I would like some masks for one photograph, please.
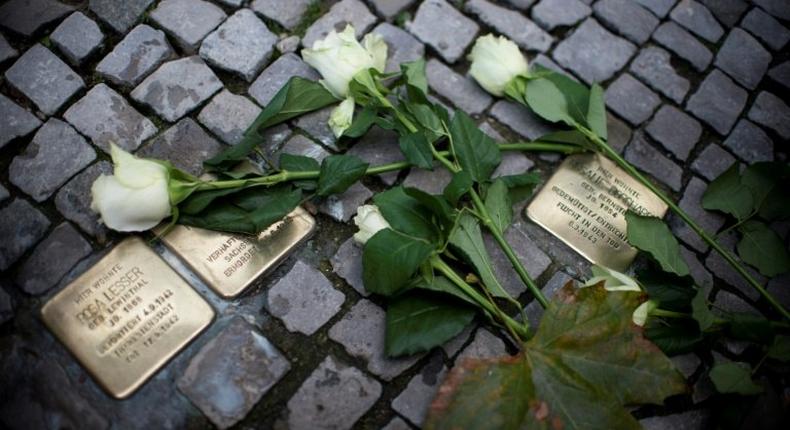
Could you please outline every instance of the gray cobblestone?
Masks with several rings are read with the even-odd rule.
[[[420,356],[413,356],[397,358],[389,358],[385,356],[384,347],[386,323],[384,310],[366,299],[361,299],[347,312],[345,316],[332,327],[329,332],[329,337],[336,342],[340,343],[350,355],[363,359],[367,362],[367,369],[387,381],[392,379],[415,364]]]
[[[627,38],[638,44],[642,44],[647,41],[654,30],[659,25],[659,20],[650,12],[631,0],[601,0],[596,2],[593,8],[595,16]]]
[[[424,44],[419,41],[406,31],[389,23],[384,22],[375,27],[371,32],[381,35],[388,46],[388,56],[385,72],[396,72],[400,71],[400,64],[420,59],[424,56],[425,49]]]
[[[608,86],[605,93],[606,104],[613,111],[625,119],[633,125],[638,125],[650,118],[655,110],[660,104],[660,98],[646,86],[629,74],[624,73]]]
[[[295,28],[301,21],[303,16],[311,2],[310,0],[291,0],[287,1],[275,0],[254,0],[250,7],[257,13],[276,22],[289,30]]]
[[[713,59],[713,55],[709,49],[688,32],[673,22],[665,22],[658,27],[653,34],[652,38],[657,42],[680,57],[689,62],[693,67],[699,71],[704,71]]]
[[[12,298],[8,294],[0,283],[0,325],[12,319],[14,315],[14,304]]]
[[[423,368],[423,369],[410,380],[406,387],[392,402],[392,408],[417,426],[422,427],[432,401],[445,377],[448,369],[443,365],[440,355],[435,355]]]
[[[279,162],[279,155],[283,153],[287,153],[295,155],[301,155],[314,158],[320,162],[325,158],[331,154],[324,149],[324,148],[307,138],[301,135],[295,135],[288,139],[281,149],[275,153],[275,162]]]
[[[358,157],[372,166],[392,163],[405,160],[399,148],[398,141],[398,136],[395,132],[379,128],[374,126],[352,147],[346,153]],[[377,175],[386,185],[393,185],[398,178],[399,172],[395,171]]]
[[[387,20],[395,17],[407,8],[414,4],[415,0],[372,0],[373,7],[379,14],[384,16]]]
[[[454,63],[461,57],[468,46],[473,42],[479,30],[479,24],[465,16],[444,0],[425,0],[420,6],[413,21],[407,23],[407,29],[419,39],[436,50],[443,59],[449,63]]]
[[[325,199],[319,208],[320,211],[338,222],[347,222],[356,214],[357,208],[373,196],[374,193],[357,181],[344,192],[338,195],[332,195]]]
[[[380,384],[354,367],[345,365],[330,355],[317,367],[288,402],[288,413],[287,428],[295,430],[330,429],[350,429],[358,419],[370,409],[381,395],[382,389]]]
[[[203,347],[192,359],[182,375],[177,381],[178,388],[218,427],[222,429],[228,428],[243,418],[255,405],[290,369],[289,361],[253,326],[240,317],[235,317],[229,325]]]
[[[790,39],[790,31],[771,16],[758,8],[753,8],[745,17],[741,25],[747,30],[759,38],[772,49],[777,51],[783,48]]]
[[[708,417],[709,413],[705,410],[696,410],[685,413],[640,419],[639,424],[646,430],[681,429],[700,429],[708,427],[709,418]]]
[[[504,100],[500,100],[495,103],[490,111],[491,116],[517,133],[531,140],[535,139],[551,132],[556,131],[554,127],[539,117],[530,110],[522,105],[514,102]]]
[[[241,9],[232,15],[213,32],[205,38],[200,48],[200,56],[209,63],[217,67],[240,75],[249,82],[254,79],[269,59],[274,51],[274,46],[278,39],[254,13],[248,9]]]
[[[714,64],[732,77],[742,85],[750,89],[754,89],[762,79],[767,70],[772,58],[771,54],[754,38],[739,28],[735,28],[729,34],[717,54]]]
[[[74,72],[71,68],[46,48],[37,43],[27,51],[5,72],[5,76],[9,83],[36,104],[41,111],[48,115],[53,115],[78,91],[85,87],[81,77]]]
[[[722,23],[729,28],[733,27],[739,20],[742,14],[749,8],[749,4],[742,0],[700,0],[713,14]]]
[[[40,212],[26,201],[18,198],[6,206],[0,209],[0,219],[11,221],[0,223],[0,271],[6,270],[43,237],[51,222]]]
[[[769,293],[770,293],[785,307],[790,306],[790,274],[785,273],[785,274],[774,277],[768,283],[766,287]]]
[[[83,231],[92,236],[102,243],[106,241],[106,228],[99,221],[99,215],[91,210],[91,187],[95,179],[101,174],[112,174],[112,165],[108,162],[102,161],[89,167],[78,174],[59,190],[55,198],[55,204],[58,211],[67,219],[78,225]]]
[[[465,344],[469,339],[473,332],[475,328],[475,324],[469,324],[457,335],[453,338],[446,342],[441,347],[444,351],[447,357],[451,359],[463,348]]]
[[[757,300],[760,296],[759,292],[743,279],[724,259],[718,252],[711,251],[708,255],[705,261],[705,265],[715,276],[731,286],[735,287],[738,291],[751,300]],[[733,234],[728,234],[719,242],[727,248],[734,256],[734,248],[736,240]],[[742,264],[746,269],[759,284],[765,285],[767,279],[756,271],[747,265],[743,263]]]
[[[548,267],[551,263],[550,259],[522,229],[521,223],[517,222],[505,231],[505,238],[515,251],[516,255],[532,278],[537,279]],[[520,278],[507,257],[492,237],[484,234],[485,245],[491,257],[491,261],[497,278],[508,293],[516,297],[527,291],[527,287]]]
[[[630,71],[635,75],[646,83],[655,90],[660,92],[672,100],[677,103],[681,103],[690,89],[690,82],[676,72],[670,61],[671,56],[668,52],[658,47],[651,46],[642,50],[630,65]]]
[[[57,1],[51,0],[10,0],[0,7],[0,26],[1,26],[27,37],[32,36],[41,28],[61,18],[71,12],[73,8]]]
[[[519,9],[525,10],[527,9],[537,1],[538,0],[506,0],[507,3]],[[588,0],[584,0],[582,1],[586,1]]]
[[[524,153],[515,151],[502,152],[502,158],[500,163],[492,174],[492,178],[497,178],[501,176],[516,175],[522,174],[528,171],[534,166],[534,162],[527,157]]]
[[[465,359],[480,359],[497,358],[506,355],[507,351],[505,343],[486,329],[480,328],[475,334],[473,341],[468,345],[464,349],[455,360],[456,365],[462,364]]]
[[[203,108],[198,116],[198,121],[226,143],[234,145],[240,142],[244,133],[260,113],[261,109],[251,101],[242,96],[234,94],[227,90],[222,90]]]
[[[153,123],[137,111],[120,95],[104,84],[98,84],[89,91],[85,96],[70,107],[64,114],[64,118],[83,134],[91,138],[94,144],[109,153],[111,142],[129,151],[134,151],[147,139],[156,134],[157,128]]]
[[[716,20],[713,15],[705,6],[694,0],[681,0],[675,7],[670,14],[671,19],[687,29],[710,42],[714,43],[718,41],[724,33],[723,29]]]
[[[687,110],[712,127],[721,134],[728,134],[744,107],[747,97],[747,92],[737,85],[729,78],[717,69],[714,69],[700,85],[698,89],[688,100],[686,106]]]
[[[772,15],[778,18],[785,20],[790,20],[790,4],[783,0],[756,0],[752,1]]]
[[[117,32],[124,33],[132,27],[147,8],[152,4],[154,0],[126,0],[122,2],[115,0],[90,0],[89,5],[90,9],[103,21],[111,27]]]
[[[95,152],[85,140],[70,126],[66,123],[54,118],[46,122],[38,131],[23,153],[14,158],[9,168],[9,178],[11,182],[38,202],[44,201],[51,195],[72,176],[91,163],[96,157]]]
[[[2,63],[9,59],[14,58],[18,55],[18,51],[11,46],[2,34],[0,34],[0,63]]]
[[[411,427],[402,419],[396,416],[391,420],[385,426],[380,429],[382,430],[411,430]]]
[[[281,37],[275,46],[278,51],[283,54],[296,52],[299,48],[301,43],[301,38],[296,35],[291,35],[293,36]]]
[[[492,27],[498,32],[506,36],[525,50],[547,52],[553,42],[553,37],[523,15],[515,11],[496,5],[485,0],[470,0],[465,3],[465,9],[476,16],[485,24]]]
[[[696,176],[692,176],[686,187],[678,204],[682,210],[688,214],[704,231],[710,234],[716,234],[726,220],[721,215],[715,212],[704,210],[701,205],[701,198],[707,187],[706,183]],[[708,245],[681,220],[673,215],[669,217],[669,223],[673,231],[680,239],[699,252],[704,252],[708,249]]]
[[[607,116],[607,143],[616,151],[621,154],[631,139],[632,133],[631,129],[628,124],[613,115],[609,114]]]
[[[340,246],[335,254],[333,254],[331,261],[334,273],[341,277],[361,295],[367,297],[369,294],[364,287],[362,275],[362,247],[355,242],[353,238],[349,238]]]
[[[23,291],[31,295],[37,296],[44,293],[57,284],[64,275],[78,262],[91,253],[92,249],[89,243],[68,223],[64,222],[56,227],[46,238],[39,243],[17,272],[16,281]]]
[[[686,160],[691,151],[699,140],[702,134],[702,128],[699,122],[675,107],[668,105],[664,105],[659,110],[653,119],[648,125],[646,129],[648,134],[676,156],[679,160]]]
[[[485,110],[492,102],[492,98],[479,86],[470,78],[456,73],[438,60],[432,59],[426,64],[426,73],[428,82],[431,88],[437,93],[451,102],[460,109],[470,114],[478,114]]]
[[[97,24],[92,20],[80,12],[75,12],[63,21],[53,32],[50,36],[52,43],[74,64],[78,64],[98,49],[102,43],[104,38],[103,34]]]
[[[713,286],[713,278],[702,263],[697,257],[692,250],[681,244],[681,253],[682,257],[689,267],[690,274],[696,285],[708,293],[710,293]]]
[[[785,139],[790,138],[790,107],[778,97],[773,94],[766,91],[761,91],[758,95],[748,114],[749,119],[774,131],[780,136]]]
[[[101,75],[117,85],[129,87],[136,85],[146,76],[165,61],[173,57],[175,54],[163,32],[143,24],[136,27],[123,38],[114,48],[111,52],[100,61],[95,70]]]
[[[0,185],[0,203],[4,202],[6,200],[10,197],[10,194],[8,190],[1,184]]]
[[[769,70],[768,74],[771,79],[785,87],[785,88],[790,89],[790,61],[786,61]]]
[[[451,180],[451,175],[447,170],[438,168],[432,171],[417,168],[413,168],[403,182],[403,186],[418,188],[419,189],[430,194],[441,194]]]
[[[215,155],[223,149],[221,144],[204,131],[192,118],[184,118],[163,133],[138,151],[139,156],[169,160],[177,167],[191,174],[198,176],[202,171],[202,165],[203,161]]]
[[[13,139],[24,136],[30,133],[41,125],[41,121],[36,116],[24,109],[2,94],[0,94],[0,149]]]
[[[573,281],[572,277],[562,271],[556,271],[541,289],[542,292],[547,299],[551,300],[555,293],[565,286],[569,281]],[[537,300],[532,299],[524,309],[525,314],[530,327],[533,330],[537,328],[544,313],[544,309]]]
[[[367,33],[370,28],[376,23],[376,17],[370,11],[364,3],[359,0],[342,0],[333,5],[328,12],[316,20],[306,31],[302,40],[303,46],[308,47],[312,47],[314,42],[323,38],[333,30],[340,32],[349,24],[353,25],[355,33],[358,38]]]
[[[723,145],[731,150],[739,157],[748,163],[753,163],[761,161],[773,161],[774,144],[768,135],[759,127],[746,119],[742,119],[736,125],[727,138],[724,140]]]
[[[736,162],[735,158],[717,144],[710,144],[703,149],[691,165],[694,170],[702,176],[711,181],[718,177],[734,163]]]
[[[651,11],[657,16],[661,18],[665,17],[670,10],[675,4],[677,0],[637,0],[635,1]]]
[[[224,20],[227,16],[223,10],[212,3],[202,0],[162,0],[150,14],[151,19],[173,37],[184,51],[191,54],[196,52],[201,41]]]
[[[745,313],[755,315],[760,315],[756,308],[742,299],[738,296],[725,290],[719,290],[716,294],[713,304],[716,308],[726,312]]]
[[[542,0],[531,9],[531,16],[533,20],[546,29],[551,30],[557,27],[568,26],[574,25],[591,14],[592,10],[588,5],[578,0]]]
[[[149,106],[167,121],[174,122],[194,109],[223,87],[221,82],[211,70],[198,56],[183,58],[165,63],[149,76],[132,91],[130,95],[134,100]]]
[[[649,174],[659,181],[669,186],[672,190],[677,191],[681,190],[682,168],[648,144],[641,132],[636,132],[630,143],[625,150],[625,159],[641,170]]]
[[[248,89],[249,94],[262,106],[267,106],[282,86],[292,77],[300,77],[313,80],[317,80],[320,78],[319,74],[297,56],[289,53],[281,56],[263,71]]]
[[[329,125],[329,118],[336,105],[331,105],[313,112],[308,113],[300,116],[294,120],[293,124],[304,131],[322,144],[332,149],[338,150],[337,139],[334,134]]]
[[[572,35],[561,42],[553,52],[554,59],[562,66],[572,71],[581,77],[585,82],[589,83],[606,81],[622,68],[634,54],[636,49],[633,44],[610,33],[592,18],[586,20],[576,29]]]

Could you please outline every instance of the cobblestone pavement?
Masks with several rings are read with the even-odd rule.
[[[381,33],[390,46],[390,71],[400,62],[426,55],[429,86],[441,102],[474,114],[497,139],[535,138],[552,129],[517,104],[492,99],[467,77],[467,54],[475,36],[491,32],[507,35],[529,54],[530,61],[567,73],[581,81],[605,84],[611,141],[627,159],[649,174],[707,229],[714,232],[725,222],[717,215],[700,211],[698,202],[707,182],[733,164],[787,158],[790,131],[789,1],[783,0],[463,0],[348,0],[314,3],[309,0],[11,0],[0,3],[0,352],[0,428],[201,428],[239,424],[241,428],[413,428],[423,421],[429,400],[448,369],[461,357],[491,356],[513,350],[498,334],[485,327],[468,330],[442,348],[423,355],[393,361],[383,356],[384,312],[377,297],[367,295],[361,283],[360,249],[351,242],[351,219],[357,206],[396,181],[436,192],[448,181],[447,175],[417,170],[367,179],[343,195],[315,207],[318,233],[275,271],[237,299],[218,298],[160,245],[153,245],[218,311],[212,326],[127,401],[108,397],[40,323],[39,306],[124,237],[101,226],[89,209],[89,187],[96,175],[109,171],[108,141],[140,154],[166,158],[190,172],[199,173],[202,160],[239,141],[242,132],[290,76],[318,77],[298,56],[298,49],[351,22],[359,32]],[[394,136],[378,129],[356,142],[337,142],[326,125],[327,109],[274,128],[268,135],[266,153],[291,152],[321,157],[346,149],[375,164],[400,159]],[[523,216],[507,231],[528,269],[550,295],[567,280],[587,277],[589,264]],[[710,290],[717,307],[753,311],[756,297],[726,265],[676,219],[669,217],[697,282]],[[647,428],[701,428],[707,423],[711,384],[699,377],[715,358],[690,354],[674,358],[695,387],[694,395],[635,412]],[[554,155],[507,154],[500,175],[535,169],[547,177],[561,160]],[[531,300],[501,254],[492,254],[506,286],[526,303]],[[790,307],[790,278],[772,279],[767,288]],[[715,359],[735,359],[748,345],[731,343]],[[533,303],[526,305],[530,320],[538,320],[540,308]],[[786,240],[790,223],[774,224]],[[304,307],[281,307],[287,301],[303,301]]]

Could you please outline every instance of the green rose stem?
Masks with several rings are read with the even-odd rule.
[[[649,314],[651,316],[667,318],[684,319],[694,319],[693,315],[686,313],[661,309],[657,308],[650,311]],[[790,329],[790,323],[783,321],[769,321],[770,325],[775,328],[786,330]],[[723,318],[715,318],[713,321],[713,326],[722,326],[727,324],[731,321]]]

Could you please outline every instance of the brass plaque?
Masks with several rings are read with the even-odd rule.
[[[215,312],[207,302],[139,238],[130,238],[123,241],[96,264],[47,302],[41,310],[44,323],[68,348],[109,394],[119,399],[128,397],[169,360],[211,323]]]
[[[637,254],[637,250],[627,243],[625,214],[628,208],[643,215],[663,217],[668,207],[653,193],[601,154],[579,154],[568,157],[548,181],[526,209],[528,217],[549,231],[593,263],[619,271],[625,271]]]
[[[235,297],[242,292],[259,277],[276,266],[280,262],[295,248],[311,235],[315,227],[315,221],[312,216],[299,206],[285,218],[269,227],[256,238],[218,232],[192,227],[177,225],[162,238],[164,244],[189,265],[201,278],[208,285],[221,296],[227,298]]]

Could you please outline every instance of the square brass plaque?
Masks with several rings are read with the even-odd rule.
[[[259,277],[276,266],[280,262],[295,248],[311,235],[315,227],[315,221],[312,216],[299,206],[282,220],[274,224],[255,238],[212,231],[187,226],[177,225],[162,238],[164,244],[189,265],[201,278],[206,284],[223,297],[228,298],[234,297],[241,293]]]
[[[215,312],[207,302],[139,238],[130,238],[122,242],[90,269],[62,290],[43,306],[41,311],[43,320],[49,329],[60,339],[109,394],[118,399],[128,397],[169,360],[211,323]]]
[[[628,208],[643,215],[663,217],[668,207],[653,193],[605,157],[598,154],[579,154],[568,157],[548,181],[526,209],[528,217],[549,231],[593,263],[619,271],[625,271],[637,254],[637,250],[627,243],[625,214]]]

